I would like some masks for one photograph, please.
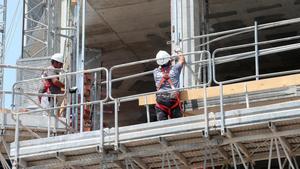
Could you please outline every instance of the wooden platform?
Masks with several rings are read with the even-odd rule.
[[[247,87],[247,92],[250,93],[275,90],[277,89],[284,88],[291,86],[295,86],[300,85],[300,74],[296,74],[294,75],[285,76],[279,77],[271,78],[255,81],[251,81],[245,82],[226,85],[223,86],[223,97],[228,96],[241,94],[245,94]],[[198,88],[196,89],[190,89],[182,91],[180,96],[181,100],[182,101],[186,101],[203,99],[204,95],[204,89],[202,88]],[[155,93],[151,95],[139,97],[139,104],[140,106],[147,105],[156,104],[156,100]],[[219,86],[216,86],[212,87],[208,87],[207,90],[207,99],[216,98],[220,97],[220,88]]]

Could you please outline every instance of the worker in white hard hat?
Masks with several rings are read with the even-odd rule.
[[[155,105],[157,120],[166,120],[170,118],[175,118],[182,117],[182,110],[179,96],[180,96],[178,91],[174,91],[160,92],[162,91],[179,88],[180,73],[185,63],[185,59],[181,51],[175,51],[178,55],[178,60],[176,64],[172,65],[172,61],[171,57],[169,53],[161,50],[156,54],[157,63],[159,67],[155,69],[153,73],[157,91],[161,91],[156,94],[156,100],[157,104]]]
[[[39,90],[39,93],[56,94],[62,94],[65,87],[64,83],[60,81],[60,78],[59,77],[43,80]],[[47,71],[45,71],[42,73],[42,77],[45,77],[59,75],[61,71],[60,70],[63,66],[64,58],[63,54],[59,53],[55,53],[51,58],[51,65],[49,66]],[[50,98],[47,98],[49,102],[48,105],[42,107],[53,107],[54,105],[54,100]],[[63,99],[62,97],[57,97],[57,98],[56,102],[59,107]],[[42,97],[39,97],[39,101],[41,102]]]

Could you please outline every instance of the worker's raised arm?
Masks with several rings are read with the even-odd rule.
[[[185,65],[185,58],[182,52],[180,51],[175,52],[178,54],[178,63],[183,65],[184,63]]]

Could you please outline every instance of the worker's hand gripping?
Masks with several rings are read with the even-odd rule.
[[[182,51],[181,48],[178,47],[174,49],[174,51],[177,55],[178,61],[180,64],[184,64],[185,63],[185,59]]]

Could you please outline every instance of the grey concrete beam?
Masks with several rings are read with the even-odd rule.
[[[190,168],[190,166],[188,161],[180,152],[173,150],[175,151],[171,151],[176,158],[180,160],[179,161],[183,164],[185,165],[183,166]],[[162,146],[166,148],[168,148],[170,146],[167,140],[161,137],[160,136],[160,140],[159,141]]]

